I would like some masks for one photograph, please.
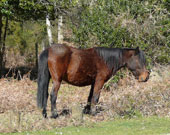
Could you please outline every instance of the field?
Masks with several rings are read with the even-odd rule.
[[[128,75],[124,78],[120,80],[118,84],[113,84],[109,90],[103,89],[98,106],[97,107],[98,112],[96,116],[83,115],[82,110],[86,103],[89,91],[89,87],[75,87],[64,83],[60,88],[59,95],[57,102],[57,106],[59,115],[59,118],[55,119],[43,119],[41,115],[41,110],[38,110],[36,106],[36,92],[37,86],[36,81],[32,81],[25,77],[19,81],[11,78],[1,78],[0,83],[0,133],[5,134],[53,134],[84,134],[88,133],[92,134],[112,134],[114,130],[114,134],[161,134],[168,135],[170,132],[169,128],[170,124],[170,66],[158,66],[153,68],[149,81],[145,83],[138,83],[132,76]],[[48,116],[50,116],[50,104],[48,101]],[[52,83],[50,83],[50,90],[52,86]],[[77,133],[78,130],[81,133]]]

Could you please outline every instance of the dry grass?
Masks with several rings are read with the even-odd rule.
[[[124,79],[121,80],[116,87],[112,87],[110,91],[103,90],[101,94],[99,105],[97,107],[99,112],[96,116],[82,115],[82,110],[86,103],[90,87],[74,87],[67,84],[63,84],[60,89],[58,98],[57,102],[58,112],[60,114],[59,118],[55,119],[43,119],[41,114],[41,110],[38,110],[36,106],[36,91],[37,87],[36,82],[32,81],[28,79],[23,79],[19,81],[12,79],[7,79],[5,78],[0,80],[0,132],[9,132],[24,131],[37,130],[52,129],[57,127],[61,127],[71,125],[75,125],[86,124],[90,122],[95,122],[108,120],[113,119],[116,117],[130,117],[154,115],[170,117],[170,66],[164,67],[159,66],[154,68],[149,81],[145,83],[139,83],[132,77],[127,75]],[[48,117],[50,114],[50,104],[48,104]]]

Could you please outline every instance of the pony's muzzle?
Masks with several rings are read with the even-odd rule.
[[[140,82],[146,82],[149,78],[149,76],[150,72],[148,71],[144,71],[146,72],[143,72],[139,75],[138,80]]]

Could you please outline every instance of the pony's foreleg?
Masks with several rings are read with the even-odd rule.
[[[94,85],[93,83],[91,86],[90,92],[88,97],[87,104],[84,109],[83,112],[83,113],[88,114],[90,114],[91,104],[91,100],[93,95]]]
[[[104,84],[104,80],[96,80],[94,87],[93,94],[93,95],[91,99],[91,114],[94,115],[96,114],[96,104],[98,103],[101,91],[102,88]]]
[[[51,114],[52,112],[51,118],[57,118],[58,116],[56,107],[56,103],[58,92],[58,91],[60,87],[61,82],[57,81],[56,81],[54,82],[53,83],[53,87],[50,95],[51,105]]]

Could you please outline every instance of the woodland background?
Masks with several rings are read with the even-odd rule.
[[[1,76],[4,76],[6,68],[11,69],[9,68],[28,67],[32,68],[36,66],[37,57],[38,57],[37,51],[41,52],[45,47],[49,46],[49,38],[47,32],[47,16],[51,23],[49,27],[52,32],[52,42],[56,43],[58,42],[59,26],[58,28],[59,19],[62,15],[62,27],[61,25],[63,39],[62,42],[81,48],[87,48],[96,46],[119,47],[129,47],[133,48],[139,46],[146,54],[149,68],[156,63],[163,64],[170,64],[170,1],[168,0],[1,0],[0,5],[0,66]]]

